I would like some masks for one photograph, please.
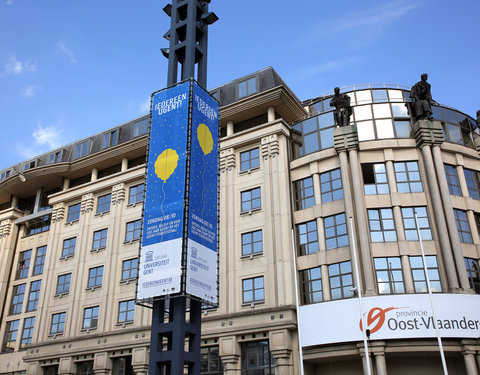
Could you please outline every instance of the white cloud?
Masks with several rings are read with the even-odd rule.
[[[307,79],[316,76],[320,74],[334,71],[349,65],[355,64],[363,59],[359,57],[351,57],[343,59],[327,61],[327,62],[315,65],[309,66],[295,72],[294,76],[292,77],[292,81],[299,81]]]
[[[71,49],[66,46],[65,41],[62,40],[57,43],[57,49],[67,57],[69,58],[72,63],[76,64],[77,62],[77,61]]]
[[[36,90],[34,86],[32,85],[28,85],[23,92],[23,96],[28,97],[26,98],[34,97],[36,94]]]
[[[13,0],[6,0],[6,4],[8,5],[12,5],[13,4]]]
[[[45,127],[38,125],[36,129],[33,131],[32,135],[35,141],[35,144],[39,146],[47,146],[51,149],[59,147],[63,144],[63,139],[62,135],[64,130],[58,125],[52,125]]]
[[[19,60],[14,56],[11,56],[5,66],[3,73],[0,73],[0,77],[12,74],[17,75],[21,74],[25,72],[33,72],[37,70],[36,65],[28,62],[23,62]]]
[[[149,112],[150,112],[150,108],[151,100],[150,98],[147,98],[145,101],[140,104],[140,113],[143,115]]]

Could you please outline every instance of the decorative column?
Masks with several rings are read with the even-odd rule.
[[[76,366],[71,357],[67,357],[65,358],[60,358],[59,366],[58,371],[58,375],[74,375],[76,372]]]
[[[230,136],[234,134],[234,125],[233,121],[227,121],[227,136]]]
[[[462,353],[463,358],[464,358],[466,370],[467,375],[478,375],[478,371],[477,366],[475,359],[475,351],[473,350],[463,350]]]
[[[369,362],[370,360],[370,369],[372,369],[373,368],[371,359],[370,355],[368,356],[370,357],[366,358],[365,353],[363,342],[358,344],[357,343],[358,350],[362,360],[363,372],[364,375],[368,375],[367,359]],[[369,351],[369,355],[370,353],[371,354],[370,350]]]
[[[241,369],[241,364],[239,361],[241,354],[240,344],[236,340],[236,336],[229,336],[220,338],[219,352],[224,368],[224,375],[230,375],[239,374]]]
[[[268,122],[271,122],[275,120],[275,108],[273,107],[268,107],[267,111],[267,118]]]
[[[122,172],[127,170],[128,168],[128,158],[123,158],[122,161],[121,166],[121,170]]]
[[[92,182],[97,180],[98,178],[98,168],[93,168],[92,171],[91,176],[91,180]]]
[[[112,365],[112,361],[108,354],[109,353],[103,352],[99,353],[95,353],[94,362],[94,367],[93,365],[95,375],[107,375],[111,373]]]
[[[144,347],[142,348],[136,348],[132,350],[132,367],[135,374],[136,375],[146,375],[148,374],[148,370],[149,354],[148,348]]]
[[[269,338],[269,342],[270,350],[274,358],[275,362],[275,375],[294,375],[293,368],[293,362],[291,356],[292,348],[291,346],[292,344],[289,332],[286,328],[285,330],[274,331],[270,332]]]

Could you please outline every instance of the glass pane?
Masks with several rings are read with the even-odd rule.
[[[394,138],[393,126],[392,121],[391,119],[385,119],[381,120],[376,120],[376,124],[377,134],[379,139],[390,138]]]
[[[323,149],[329,148],[334,146],[334,141],[333,132],[334,128],[333,127],[320,131],[321,147]]]
[[[313,133],[309,135],[304,137],[304,144],[305,154],[308,154],[319,150],[318,135],[317,133]]]
[[[459,126],[447,123],[448,134],[449,138],[448,140],[451,142],[456,143],[463,144],[463,139]]]
[[[365,106],[360,106],[354,107],[355,121],[369,120],[372,119],[371,106],[369,105],[363,105]]]
[[[402,91],[400,90],[396,90],[388,89],[388,92],[390,101],[403,101]]]
[[[373,89],[372,92],[374,102],[378,103],[381,102],[387,102],[387,90],[385,89]]]
[[[410,122],[408,121],[395,121],[394,124],[395,124],[395,128],[396,134],[398,138],[410,138],[411,129],[410,126]]]
[[[370,140],[375,139],[375,134],[373,126],[373,121],[364,121],[362,122],[358,122],[356,123],[357,127],[358,137],[359,141]]]
[[[332,126],[335,124],[333,116],[333,112],[329,112],[317,117],[319,126],[320,130],[321,129]]]
[[[316,117],[313,117],[303,122],[303,133],[305,134],[310,133],[317,130],[317,121]]]
[[[390,106],[389,104],[373,104],[372,108],[373,108],[374,117],[377,118],[384,118],[391,117]]]
[[[371,95],[371,91],[369,90],[363,90],[359,91],[356,91],[357,103],[357,104],[361,104],[370,103],[372,100]]]

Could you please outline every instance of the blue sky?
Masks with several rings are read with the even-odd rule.
[[[301,100],[318,96],[334,88],[367,83],[391,83],[412,86],[424,71],[428,73],[434,99],[473,116],[480,106],[477,90],[480,85],[479,0],[421,0],[345,1],[307,0],[296,2],[281,0],[212,0],[209,8],[221,18],[209,30],[208,88],[213,88],[271,65]],[[0,170],[44,152],[123,123],[147,113],[151,93],[166,86],[167,62],[159,50],[169,44],[161,36],[168,30],[170,19],[162,12],[167,0],[69,0],[0,0],[0,125],[3,133],[0,139]]]

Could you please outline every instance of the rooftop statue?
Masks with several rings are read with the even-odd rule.
[[[432,111],[431,106],[434,102],[431,95],[431,85],[427,81],[428,77],[429,76],[425,73],[421,75],[421,81],[417,82],[411,89],[410,96],[412,102],[415,115],[415,120],[426,119],[432,120]]]
[[[345,94],[340,94],[340,89],[336,86],[334,90],[334,95],[330,102],[330,106],[335,107],[334,115],[335,121],[336,126],[348,126],[350,122],[350,117],[352,113],[352,109],[350,103],[350,97]]]
[[[476,121],[476,125],[478,129],[480,126],[480,110],[477,110],[476,114],[477,116]]]

